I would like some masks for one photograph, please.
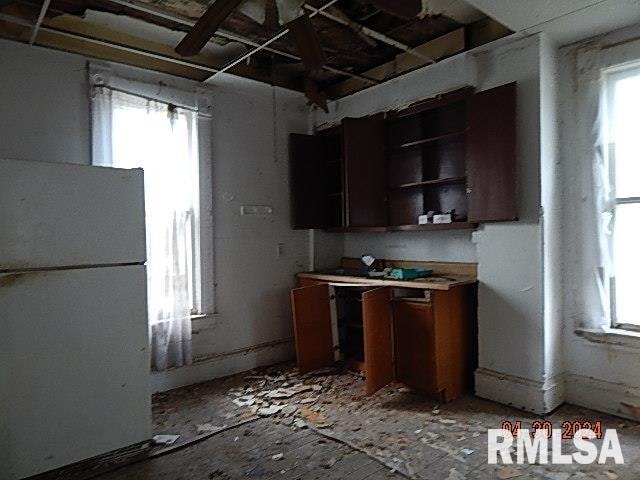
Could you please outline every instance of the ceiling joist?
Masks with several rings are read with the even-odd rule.
[[[507,30],[462,0],[305,0],[242,0],[83,0],[0,0],[0,36],[11,39],[165,72],[205,82],[225,73],[241,76],[306,93],[314,104],[326,109],[327,98],[338,98],[382,82],[450,55],[508,34]],[[29,25],[8,24],[6,15],[24,19]]]
[[[174,50],[181,55],[187,57],[195,55],[201,51],[203,47],[207,44],[222,23],[241,2],[243,0],[215,0],[195,24],[189,32]]]

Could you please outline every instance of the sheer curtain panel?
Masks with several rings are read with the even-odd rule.
[[[95,165],[123,168],[144,168],[147,250],[148,305],[152,368],[159,371],[192,363],[191,340],[192,287],[193,257],[193,244],[198,194],[198,168],[197,121],[195,112],[99,86],[92,89],[93,143],[93,161]]]

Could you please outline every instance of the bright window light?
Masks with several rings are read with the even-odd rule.
[[[640,296],[637,289],[638,281],[637,276],[640,269],[640,91],[640,66],[636,65],[628,68],[616,69],[606,74],[606,93],[608,117],[607,133],[610,146],[612,166],[612,183],[615,200],[613,249],[614,285],[612,302],[613,308],[614,324],[618,326],[631,325],[640,326]]]

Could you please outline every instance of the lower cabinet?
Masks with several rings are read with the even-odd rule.
[[[459,286],[446,291],[431,291],[431,302],[399,298],[394,298],[394,289],[389,287],[344,286],[305,282],[301,288],[293,289],[291,294],[298,368],[302,373],[331,366],[339,359],[360,369],[366,374],[366,395],[371,395],[391,382],[396,381],[438,397],[443,401],[449,401],[470,390],[477,361],[475,285]]]

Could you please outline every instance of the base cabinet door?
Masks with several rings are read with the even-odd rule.
[[[332,333],[329,286],[325,284],[319,284],[291,290],[291,298],[293,317],[297,363],[299,370],[303,373],[331,366],[334,362],[333,340]]]
[[[391,304],[392,288],[382,287],[362,293],[362,305],[364,348],[364,357],[366,384],[366,394],[370,396],[394,380],[392,322],[393,316]]]
[[[427,303],[396,301],[393,304],[394,326],[394,337],[396,368],[396,380],[416,389],[431,393],[438,393],[435,325],[432,305]]]

